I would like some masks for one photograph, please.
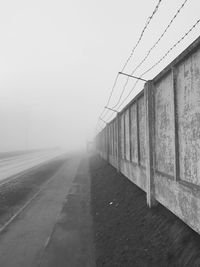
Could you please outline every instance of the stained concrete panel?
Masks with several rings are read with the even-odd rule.
[[[126,160],[130,161],[130,131],[129,126],[130,128],[129,121],[129,112],[128,108],[125,112],[125,116],[124,114],[125,118],[125,142],[126,150],[125,148],[126,154]]]
[[[138,106],[138,130],[135,118],[135,109],[131,103],[131,141],[136,140],[136,128],[138,131],[138,142],[139,158],[140,164],[134,161],[130,162],[121,158],[120,163],[120,171],[133,182],[149,193],[149,184],[153,182],[155,191],[154,194],[155,199],[166,207],[196,231],[200,234],[200,192],[199,188],[200,182],[200,38],[187,49],[153,80],[155,96],[155,128],[155,137],[152,148],[155,155],[156,172],[155,170],[152,180],[145,167],[146,155],[146,146],[149,146],[146,142],[146,119],[145,117],[146,109],[144,105],[144,98],[141,94],[137,96]],[[124,146],[124,121],[120,121],[123,153],[126,150]],[[174,108],[174,102],[176,102],[176,119],[177,127],[175,127]],[[176,166],[176,174],[180,174],[180,179],[175,180],[175,164]],[[132,159],[134,158],[134,152],[131,152]],[[134,145],[131,144],[131,151],[133,150]],[[175,134],[175,128],[179,131]],[[175,142],[177,151],[175,151]],[[114,166],[114,159],[112,159],[113,164]],[[173,76],[171,71],[173,68]]]
[[[113,155],[116,156],[116,123],[117,122],[113,121]]]
[[[106,136],[106,130],[104,130],[103,133],[102,137],[103,139],[103,152],[107,153],[106,152],[107,147]]]
[[[143,190],[146,192],[146,186],[147,182],[146,177],[146,170],[144,167],[140,166],[137,164],[123,160],[122,159],[120,164],[121,166],[121,171],[127,178],[138,186]]]
[[[157,174],[154,178],[155,180],[155,194],[156,198],[162,205],[166,207],[175,214],[187,224],[196,231],[200,234],[200,194],[199,189],[194,187],[194,185],[190,187],[184,182],[177,182],[172,180],[168,178]]]
[[[111,152],[111,144],[110,131],[110,127],[108,124],[108,145],[109,155]]]
[[[114,157],[116,154],[116,134],[115,121],[113,121],[113,153]]]
[[[111,148],[110,153],[112,156],[113,152],[113,133],[112,124],[110,124],[110,146]]]
[[[120,128],[121,134],[120,132],[121,143],[120,141],[121,147],[121,158],[124,159],[124,151],[125,153],[124,144],[124,115],[123,113],[120,117],[120,125],[121,123]]]
[[[146,166],[146,156],[147,152],[146,145],[146,120],[145,109],[144,100],[144,96],[141,96],[138,100],[138,110],[139,128],[139,137],[140,157],[140,161],[141,165]]]
[[[118,158],[116,156],[110,155],[109,156],[109,162],[113,167],[117,168],[117,166]]]
[[[199,50],[182,62],[177,68],[177,78],[176,82],[177,92],[177,102],[179,143],[179,151],[180,177],[181,179],[195,184],[200,185],[200,50]]]
[[[118,126],[117,121],[116,119],[114,123],[115,127],[115,142],[114,147],[115,145],[115,152],[114,154],[117,158],[118,154],[118,133],[117,135],[118,131]]]
[[[111,122],[110,128],[111,132],[110,137],[111,149],[111,153],[113,156],[113,125]]]
[[[110,139],[110,128],[108,124],[108,151],[110,155],[111,146]]]
[[[171,73],[163,77],[155,86],[155,160],[156,170],[174,176],[175,160],[175,145],[174,122],[174,97],[173,88],[172,75]]]
[[[113,155],[113,126],[111,122],[110,127],[110,143],[111,149],[110,154]]]
[[[137,134],[137,104],[135,101],[130,108],[130,113],[131,119],[130,117],[131,125],[131,135],[130,139],[131,143],[131,160],[134,162],[138,163],[138,155]]]

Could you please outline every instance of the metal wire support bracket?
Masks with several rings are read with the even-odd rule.
[[[108,123],[100,117],[99,119],[106,124]]]
[[[142,78],[131,75],[121,72],[118,73],[132,78],[133,78],[147,82],[149,80],[146,80]]]
[[[118,113],[118,111],[114,109],[110,108],[106,106],[105,105],[105,109],[111,110],[112,111]]]

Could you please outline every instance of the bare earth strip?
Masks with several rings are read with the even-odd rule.
[[[91,191],[92,215],[93,213],[96,254],[96,261],[97,267],[185,267],[195,267],[200,266],[200,236],[186,225],[178,218],[160,204],[156,208],[149,209],[146,204],[146,196],[144,192],[125,177],[117,172],[111,165],[101,159],[98,156],[91,159]]]

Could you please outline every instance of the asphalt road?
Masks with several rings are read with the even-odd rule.
[[[95,250],[93,240],[93,220],[91,214],[91,180],[88,161],[87,157],[82,159],[77,171],[76,177],[73,180],[72,184],[63,204],[62,208],[51,236],[47,244],[39,265],[39,267],[96,267],[95,258]]]
[[[0,182],[1,182],[7,178],[18,174],[36,166],[43,163],[53,159],[63,154],[60,150],[45,150],[41,151],[33,151],[29,153],[17,153],[19,154],[13,153],[12,157],[12,153],[7,155],[6,153],[0,157]]]
[[[39,266],[43,261],[48,259],[47,247],[50,242],[57,224],[62,218],[62,213],[63,205],[66,204],[66,199],[69,193],[69,189],[73,187],[73,180],[75,179],[80,161],[80,156],[71,156],[62,166],[55,175],[42,185],[41,191],[31,203],[0,235],[0,266],[5,267],[34,267]],[[68,258],[65,263],[68,267],[78,266],[74,260],[74,265],[67,265]],[[68,228],[68,232],[73,233],[74,229],[70,231]],[[80,249],[79,240],[76,242]],[[81,254],[81,248],[77,253]],[[84,219],[87,221],[92,219],[88,217],[90,219]],[[91,221],[87,225],[91,225]],[[90,265],[82,265],[86,267]],[[87,239],[88,235],[84,238]],[[86,231],[89,231],[88,227]],[[66,234],[65,239],[66,241]]]

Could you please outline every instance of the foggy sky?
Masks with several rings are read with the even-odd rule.
[[[140,33],[147,19],[151,14],[158,1],[132,0],[119,1],[109,0],[96,1],[92,0],[50,1],[45,0],[27,1],[10,0],[1,2],[0,17],[0,32],[1,36],[0,49],[0,118],[1,126],[0,151],[27,149],[61,145],[69,148],[81,146],[88,139],[92,138],[98,117],[106,102],[116,74],[121,68],[138,39]],[[152,53],[149,59],[137,73],[139,75],[163,55],[196,21],[199,17],[199,10],[200,4],[194,0],[190,0],[186,5],[160,44]],[[125,71],[129,73],[144,56],[148,50],[157,39],[183,1],[179,0],[163,0],[142,41]],[[194,40],[199,36],[200,30],[199,25],[166,59],[166,60],[144,78],[151,79],[176,56]],[[111,102],[112,107],[115,103],[126,78],[121,77]],[[142,81],[129,99],[133,97],[143,86]],[[134,81],[130,81],[127,91],[132,87]]]

